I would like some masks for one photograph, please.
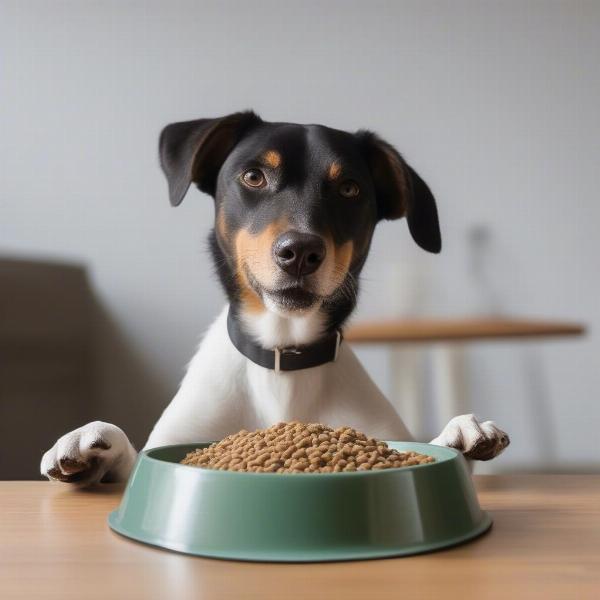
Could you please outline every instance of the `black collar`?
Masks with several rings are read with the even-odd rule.
[[[255,342],[241,329],[238,321],[232,313],[230,307],[227,319],[227,327],[230,339],[238,351],[255,363],[265,368],[277,371],[291,371],[315,367],[336,360],[342,339],[341,330],[333,332],[313,344],[298,347],[276,348],[272,350],[266,349]]]

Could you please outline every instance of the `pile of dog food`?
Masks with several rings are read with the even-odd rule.
[[[332,428],[316,423],[306,424],[298,422],[276,424],[269,428],[250,432],[243,430],[207,447],[190,452],[181,463],[202,468],[222,470],[279,473],[324,473],[374,470],[396,468],[434,462],[435,458],[414,452],[402,452],[389,448],[385,442],[371,438],[349,427]]]

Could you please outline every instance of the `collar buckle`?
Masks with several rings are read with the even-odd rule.
[[[281,370],[280,365],[281,367],[281,354],[290,354],[299,355],[303,352],[294,347],[282,348],[276,347],[274,350],[275,357],[274,364],[274,369],[278,374]]]
[[[289,347],[283,348],[275,347],[273,351],[274,353],[274,370],[277,374],[281,372],[281,356],[285,354],[301,355],[302,351],[295,347]],[[337,360],[342,339],[342,335],[340,330],[336,330],[336,340],[335,345],[334,354],[332,362],[338,361]]]

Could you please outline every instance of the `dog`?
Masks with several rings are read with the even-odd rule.
[[[413,440],[396,410],[373,382],[343,339],[343,327],[356,305],[359,279],[378,221],[406,218],[412,239],[423,249],[437,254],[442,249],[436,202],[428,186],[391,145],[367,129],[351,133],[322,126],[266,122],[250,110],[226,116],[171,124],[162,129],[159,144],[160,163],[167,179],[171,205],[179,206],[192,183],[215,200],[215,224],[209,239],[214,266],[229,302],[206,333],[175,396],[154,427],[144,448],[216,440],[242,429],[264,428],[280,421],[322,422],[333,427],[349,425],[380,439]],[[83,485],[127,479],[138,454],[123,431],[113,424],[95,421],[63,436],[42,456],[41,473],[53,480]],[[507,434],[490,421],[480,422],[471,414],[454,417],[431,443],[459,449],[467,459],[489,460],[501,453],[510,442]]]

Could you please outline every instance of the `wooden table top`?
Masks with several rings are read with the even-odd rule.
[[[384,343],[457,341],[514,338],[528,338],[578,336],[585,333],[585,327],[578,323],[529,319],[521,319],[498,317],[484,318],[395,319],[357,323],[350,326],[345,333],[345,339],[354,343]]]
[[[403,558],[340,563],[306,564],[263,564],[204,559],[176,554],[129,541],[108,530],[106,514],[118,504],[122,487],[107,485],[88,491],[75,491],[55,482],[0,482],[0,599],[52,600],[221,599],[311,599],[424,598],[467,599],[600,598],[600,475],[524,475],[520,476],[483,476],[476,478],[481,504],[493,514],[494,526],[488,534],[466,545],[430,554]]]

